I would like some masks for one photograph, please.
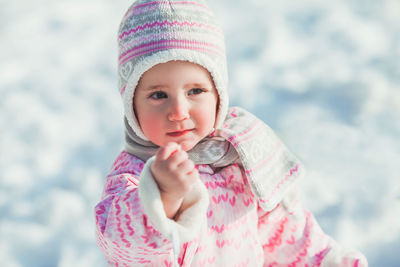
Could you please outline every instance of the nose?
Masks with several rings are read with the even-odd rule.
[[[168,119],[171,121],[181,121],[189,118],[189,104],[188,104],[186,99],[178,98],[171,101],[170,109],[168,113]]]

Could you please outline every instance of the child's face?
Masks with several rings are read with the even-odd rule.
[[[217,109],[218,95],[211,77],[208,71],[199,65],[183,61],[171,61],[169,62],[156,65],[143,74],[136,88],[133,102],[136,115],[141,128],[145,136],[156,145],[163,146],[170,142],[175,142],[181,145],[183,150],[187,151],[191,149],[202,139],[211,133],[215,124]]]

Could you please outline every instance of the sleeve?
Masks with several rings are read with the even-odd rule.
[[[279,205],[267,213],[259,207],[258,212],[259,219],[258,224],[258,229],[260,238],[263,244],[264,258],[264,266],[321,266],[364,267],[368,266],[367,260],[362,254],[357,251],[345,248],[340,245],[329,236],[324,233],[311,213],[302,207],[298,190],[291,190],[284,198]]]
[[[181,213],[177,221],[172,220],[166,217],[160,195],[159,189],[152,176],[150,170],[151,158],[145,165],[139,177],[135,177],[132,173],[125,173],[107,177],[105,188],[101,202],[95,208],[97,242],[108,263],[113,266],[135,266],[139,265],[164,266],[172,266],[173,262],[177,260],[178,251],[182,244],[189,241],[197,236],[202,224],[202,217],[206,218],[206,212],[208,205],[208,194],[204,186],[200,181],[193,189],[189,197],[184,200],[185,208]]]

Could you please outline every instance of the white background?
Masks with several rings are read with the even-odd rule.
[[[221,0],[210,3],[225,30],[229,64],[231,104],[247,108],[273,127],[293,152],[301,158],[309,172],[303,183],[305,205],[313,211],[324,230],[344,245],[356,248],[365,253],[372,266],[399,266],[400,256],[400,22],[400,2],[395,0],[360,0],[236,1]],[[93,207],[100,198],[104,177],[123,145],[122,106],[117,87],[117,30],[120,20],[131,1],[81,0],[24,0],[12,1],[0,0],[0,266],[106,266],[103,257],[95,244]]]

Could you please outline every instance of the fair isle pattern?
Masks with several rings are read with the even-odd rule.
[[[125,15],[120,28],[118,38],[120,50],[119,61],[120,75],[120,90],[125,85],[133,69],[124,66],[127,62],[131,62],[133,66],[145,58],[159,51],[171,49],[178,49],[199,51],[208,57],[216,55],[225,61],[225,52],[223,34],[220,28],[215,24],[212,13],[206,6],[194,1],[142,1],[147,3],[141,4],[134,3]]]
[[[162,1],[140,0],[133,3],[122,19],[118,35],[119,55],[118,59],[119,91],[124,100],[125,115],[131,127],[143,140],[147,140],[137,123],[132,112],[132,100],[135,88],[142,74],[154,65],[174,60],[184,60],[201,65],[209,71],[213,79],[220,98],[221,111],[219,115],[221,119],[225,117],[228,104],[227,87],[227,74],[224,38],[223,32],[217,23],[213,14],[203,0],[187,1]]]
[[[196,41],[184,40],[161,40],[156,42],[152,42],[138,46],[121,55],[119,59],[121,65],[122,65],[130,60],[135,57],[161,50],[166,49],[189,49],[194,50],[205,51],[219,56],[223,55],[219,47],[217,47],[211,44],[207,44]]]
[[[299,161],[285,146],[270,128],[255,116],[249,112],[239,107],[234,107],[228,110],[228,115],[222,128],[218,133],[233,145],[238,153],[244,168],[250,187],[260,202],[263,209],[268,210],[272,209],[280,202],[282,197],[295,181],[304,176],[305,171],[303,166]]]
[[[146,3],[134,5],[129,9],[125,15],[125,17],[132,15],[138,15],[148,11],[151,10],[157,9],[157,6],[154,4],[171,4],[171,2],[169,1],[151,1]],[[194,1],[177,1],[172,4],[177,5],[184,5],[190,8],[193,7],[200,7],[211,13],[210,9],[205,5]]]
[[[282,202],[269,211],[263,210],[249,187],[246,177],[238,164],[233,164],[216,173],[207,165],[197,165],[201,181],[207,189],[210,201],[208,209],[204,215],[207,219],[207,223],[194,238],[180,245],[178,260],[180,266],[284,266],[301,267],[310,266],[347,266],[355,267],[368,266],[362,255],[343,250],[328,236],[324,234],[311,214],[302,207],[296,190],[284,195]],[[97,241],[107,260],[109,266],[174,266],[172,243],[168,236],[163,236],[148,218],[142,204],[138,193],[140,184],[139,174],[143,172],[144,162],[123,151],[116,160],[106,180],[102,200],[96,207]]]

